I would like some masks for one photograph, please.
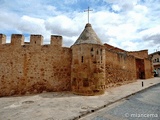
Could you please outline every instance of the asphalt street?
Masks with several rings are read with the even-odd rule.
[[[113,104],[105,108],[88,115],[89,116],[85,116],[79,120],[160,120],[160,83],[159,85],[152,87],[141,92],[133,95],[120,101]]]

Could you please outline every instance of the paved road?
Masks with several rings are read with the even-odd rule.
[[[153,87],[146,90],[142,92],[136,94],[118,102],[111,105],[105,108],[91,114],[85,117],[80,119],[81,120],[160,120],[160,85]]]

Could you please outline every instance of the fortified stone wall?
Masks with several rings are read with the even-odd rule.
[[[125,53],[120,53],[112,52],[108,50],[106,50],[106,64],[105,62],[106,70],[106,82],[105,80],[106,87],[109,87],[118,85],[122,84],[136,80],[136,67],[135,58],[134,56],[130,56]]]
[[[145,79],[153,77],[152,70],[152,63],[150,59],[149,58],[148,54],[148,50],[143,50],[139,51],[136,51],[128,52],[128,55],[132,55],[136,57],[138,59],[142,61],[144,61],[138,65],[142,66],[140,71],[138,70],[137,70],[139,73],[137,73],[137,77],[138,75],[138,74],[142,73],[141,72],[145,75],[141,75],[143,76],[139,75],[140,76],[142,76],[139,78]],[[143,71],[142,69],[143,67]],[[138,80],[138,77],[137,78]]]
[[[138,58],[143,58],[141,59],[148,58],[148,50],[142,50],[140,51],[132,51],[128,52],[128,55],[132,55]]]
[[[30,43],[26,45],[24,45],[24,36],[22,35],[13,34],[11,37],[11,42],[10,44],[6,44],[6,39],[5,35],[1,34],[0,35],[0,96],[5,96],[9,95],[20,94],[37,93],[45,91],[66,91],[71,89],[70,83],[71,71],[71,49],[62,47],[62,37],[60,36],[51,36],[51,44],[49,45],[42,45],[43,41],[43,36],[39,35],[31,35],[30,39]]]
[[[146,50],[135,52],[128,52],[119,48],[114,47],[110,45],[106,44],[103,45],[98,43],[94,44],[89,42],[89,43],[78,44],[74,44],[71,48],[62,47],[62,36],[51,36],[51,44],[47,45],[43,45],[43,36],[39,35],[31,35],[29,44],[24,42],[24,36],[20,34],[13,34],[11,37],[11,43],[6,43],[6,36],[0,33],[0,96],[8,96],[13,95],[35,93],[39,93],[45,91],[72,91],[72,92],[84,95],[92,95],[101,94],[105,92],[105,88],[123,84],[133,81],[137,79],[152,78],[152,71],[151,62],[148,58],[148,51]],[[92,33],[94,32],[91,28],[86,28],[84,36],[83,35],[77,40],[85,42],[88,37],[88,33],[91,29]],[[93,34],[91,40],[93,39],[95,35]],[[84,41],[80,39],[84,37]],[[97,42],[98,38],[94,41]]]
[[[111,51],[118,52],[128,52],[124,50],[117,47],[115,47],[111,45],[105,43],[104,45],[106,49]]]
[[[147,79],[153,77],[153,73],[152,64],[150,60],[148,59],[144,59],[145,69],[144,67],[145,71],[145,79]]]
[[[95,95],[104,93],[105,87],[105,51],[104,46],[95,44],[80,44],[78,45],[73,45],[72,48],[72,72],[71,79],[72,87],[72,91],[77,94],[88,95]]]

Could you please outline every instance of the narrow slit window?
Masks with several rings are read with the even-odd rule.
[[[102,48],[100,51],[100,55],[102,55]]]
[[[82,64],[84,60],[84,59],[82,55],[81,60]]]
[[[101,62],[102,64],[102,59],[103,59],[101,55]]]
[[[93,48],[91,48],[91,57],[95,56],[94,55]]]

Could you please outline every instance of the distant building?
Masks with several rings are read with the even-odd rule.
[[[150,57],[152,61],[154,71],[154,75],[155,77],[158,76],[160,77],[160,51],[156,51],[158,52],[155,52],[151,54],[150,53]]]

